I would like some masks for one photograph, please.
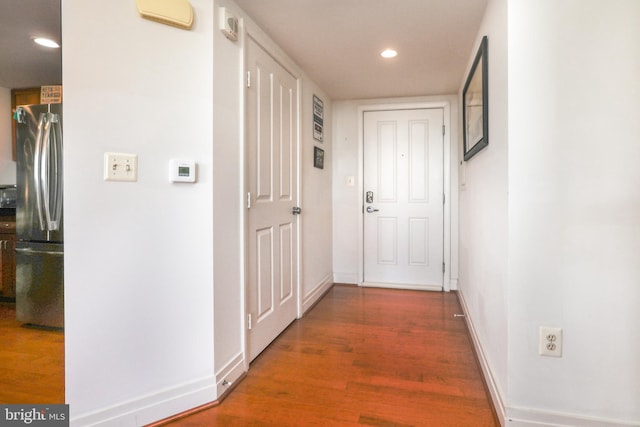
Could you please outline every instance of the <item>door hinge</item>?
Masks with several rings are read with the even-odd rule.
[[[250,88],[251,86],[251,71],[247,71],[247,81],[246,79],[247,88]]]
[[[250,330],[252,329],[252,316],[253,315],[249,314],[247,316],[247,329]]]
[[[252,193],[248,192],[247,193],[246,203],[247,209],[250,209],[251,207],[251,194]]]
[[[442,133],[443,137],[445,135],[445,131],[446,127],[444,124],[442,127]]]
[[[446,202],[446,195],[447,194],[443,193],[443,204],[447,203]]]
[[[444,275],[445,271],[445,264],[443,261],[442,266],[442,272]]]

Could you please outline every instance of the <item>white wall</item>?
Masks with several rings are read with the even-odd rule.
[[[62,3],[65,137],[65,312],[66,400],[70,404],[72,424],[141,425],[215,399],[213,320],[213,169],[213,96],[213,6],[209,0],[191,0],[196,19],[190,32],[140,18],[131,1],[66,0]],[[134,183],[103,182],[103,154],[108,151],[138,154],[138,181]],[[178,185],[168,182],[168,166],[170,158],[188,158],[198,161],[198,183]]]
[[[362,211],[361,190],[362,182],[360,160],[361,156],[358,139],[358,103],[349,101],[338,101],[333,103],[333,182],[332,186],[333,200],[333,267],[334,281],[340,283],[357,284],[359,271],[359,223],[358,218]],[[354,177],[356,183],[350,187],[347,182],[348,177]]]
[[[464,79],[460,84],[460,99],[468,70],[471,66],[483,35],[488,36],[489,145],[460,167],[460,194],[459,289],[472,330],[479,341],[479,352],[489,369],[484,373],[490,383],[495,400],[505,399],[507,390],[507,341],[508,337],[507,294],[507,262],[508,258],[507,223],[508,190],[507,183],[508,162],[507,125],[507,0],[490,0],[473,48],[469,55],[469,60]],[[462,127],[458,147],[462,158]]]
[[[243,81],[241,69],[243,66],[242,41],[234,42],[227,39],[214,24],[213,38],[214,42],[214,157],[213,164],[214,186],[213,192],[214,226],[214,307],[215,369],[219,393],[224,392],[226,388],[219,383],[223,378],[233,383],[246,369],[243,355],[245,342],[244,331],[244,248],[243,244],[244,214],[243,147]],[[240,11],[231,1],[216,1],[214,8],[215,23],[218,18],[219,6],[223,6],[240,18]]]
[[[338,283],[357,284],[361,282],[362,267],[362,227],[361,223],[362,211],[362,145],[360,140],[359,117],[364,106],[412,104],[448,104],[452,121],[448,131],[452,142],[451,152],[445,152],[445,162],[448,162],[450,170],[455,171],[458,157],[457,147],[458,133],[457,123],[458,109],[457,96],[443,95],[441,96],[337,101],[333,103],[333,253],[334,281]],[[451,246],[445,245],[445,259],[450,258],[448,276],[455,290],[457,279],[457,196],[448,197],[447,212],[450,226],[445,232],[445,239],[451,234]],[[445,186],[456,189],[458,179],[455,172],[450,176],[445,176]],[[355,177],[355,185],[348,186],[348,177]]]
[[[333,157],[332,138],[332,106],[330,98],[312,81],[307,78],[303,80],[301,103],[301,167],[302,171],[301,202],[302,213],[301,217],[302,237],[301,270],[302,311],[306,311],[333,283],[332,234],[332,178],[332,161]],[[313,139],[313,95],[318,96],[323,102],[324,116],[323,143]],[[314,168],[314,146],[324,149],[324,169]]]
[[[110,424],[141,425],[216,399],[224,390],[222,379],[235,380],[245,368],[244,352],[243,165],[243,132],[242,43],[231,43],[218,32],[215,24],[218,10],[210,2],[194,0],[195,25],[190,32],[141,19],[132,4],[69,0],[63,4],[65,115],[65,214],[66,394],[74,425]],[[302,168],[302,197],[304,219],[302,233],[302,290],[306,303],[312,304],[329,284],[332,270],[330,236],[331,141],[329,125],[325,144],[328,166],[324,171],[313,170],[310,119],[312,93],[325,97],[325,118],[330,123],[331,104],[327,96],[298,69],[302,82],[302,129]],[[135,183],[110,183],[102,180],[103,154],[108,151],[138,154],[140,179]],[[198,183],[179,185],[168,183],[168,162],[172,157],[195,159],[199,164]],[[230,1],[219,1],[246,20],[251,21]],[[255,27],[267,46],[279,50]],[[87,19],[100,14],[100,20]]]
[[[503,424],[522,426],[543,425],[637,425],[640,421],[640,407],[636,396],[640,395],[640,345],[637,339],[640,270],[636,262],[640,249],[640,191],[635,185],[640,179],[636,161],[640,156],[636,140],[640,130],[638,99],[640,92],[640,31],[636,24],[640,16],[640,5],[635,1],[510,1],[490,0],[475,45],[485,33],[489,38],[489,146],[460,169],[460,292]],[[539,326],[563,327],[564,346],[562,359],[538,356]],[[476,52],[469,54],[469,66]]]
[[[548,421],[576,425],[601,425],[624,422],[640,425],[640,343],[639,337],[640,306],[640,187],[640,144],[640,103],[640,2],[634,0],[509,1],[509,377],[508,392],[512,418],[539,421],[539,412],[558,415]],[[538,327],[542,325],[563,327],[564,347],[562,359],[544,358],[537,355]],[[598,418],[593,424],[587,424],[581,417]]]
[[[12,159],[12,147],[11,124],[12,119],[11,106],[11,89],[0,87],[0,185],[5,184],[16,184],[16,163]]]

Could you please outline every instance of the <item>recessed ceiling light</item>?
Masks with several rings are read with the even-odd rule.
[[[384,58],[393,58],[397,56],[397,52],[395,50],[391,49],[387,49],[380,53],[380,55]]]
[[[59,44],[52,40],[46,38],[42,38],[38,37],[33,39],[34,42],[42,46],[44,46],[50,48],[59,48],[60,46]]]

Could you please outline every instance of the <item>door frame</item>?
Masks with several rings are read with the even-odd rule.
[[[445,199],[444,208],[444,228],[443,257],[445,264],[445,271],[443,275],[443,291],[457,290],[458,270],[458,208],[457,173],[454,177],[452,172],[457,170],[458,156],[457,143],[456,149],[452,151],[452,140],[456,141],[459,133],[458,126],[451,126],[451,101],[444,100],[440,101],[393,102],[363,105],[358,106],[358,177],[360,185],[358,189],[358,196],[362,207],[364,198],[364,113],[373,111],[419,109],[443,109],[445,132],[443,139],[443,171],[444,175],[443,190]],[[362,210],[358,218],[358,285],[363,287],[364,281],[364,214]],[[455,108],[457,112],[457,104]]]
[[[246,202],[249,189],[249,164],[247,132],[248,121],[247,116],[247,43],[250,38],[296,79],[297,91],[297,109],[296,113],[297,127],[296,141],[297,145],[297,168],[294,174],[298,184],[295,196],[297,201],[297,206],[302,206],[301,192],[302,180],[301,164],[302,134],[302,79],[302,73],[294,63],[282,52],[280,48],[263,35],[261,31],[245,21],[241,42],[242,58],[240,70],[242,83],[241,92],[241,106],[242,110],[241,129],[242,150],[241,167],[241,193],[242,231],[241,235],[242,271],[241,307],[242,325],[241,336],[244,371],[248,372],[250,363],[248,352],[248,342],[249,338],[248,329],[249,297],[248,293],[249,267],[249,214]],[[301,260],[302,226],[302,219],[300,214],[296,220],[297,234],[297,264],[296,268],[297,276],[294,286],[295,291],[296,319],[302,318],[302,296],[301,288],[302,266]]]

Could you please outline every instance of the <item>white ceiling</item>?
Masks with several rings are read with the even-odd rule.
[[[488,0],[236,0],[237,4],[250,15],[271,38],[287,52],[333,100],[457,93],[469,58],[472,54],[474,40]],[[60,42],[60,0],[0,0],[0,87],[17,88],[61,83],[61,49],[51,50],[36,45],[30,40],[36,36],[46,36]],[[387,46],[396,49],[400,54],[394,59],[384,61],[378,54]]]
[[[488,0],[234,0],[333,100],[402,96],[455,94],[459,90],[468,60],[473,53],[476,34]],[[398,56],[391,60],[383,60],[378,54],[388,46],[398,51]]]
[[[33,43],[32,38],[37,37],[45,37],[50,38],[60,43],[60,0],[0,0],[0,87],[11,88],[19,88],[34,87],[50,84],[61,84],[62,79],[61,64],[61,49],[50,49],[42,47]]]

